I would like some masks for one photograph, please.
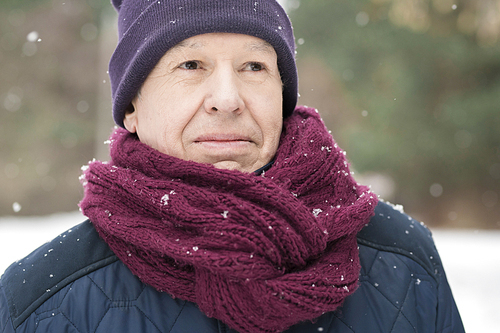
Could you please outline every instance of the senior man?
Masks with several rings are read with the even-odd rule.
[[[296,105],[298,81],[294,58],[294,38],[288,17],[276,1],[210,0],[113,0],[118,13],[119,42],[110,63],[113,97],[113,117],[119,126],[110,137],[111,162],[94,161],[85,169],[82,181],[86,193],[79,206],[89,220],[73,228],[8,268],[0,281],[0,332],[393,332],[464,332],[441,262],[427,229],[387,203],[378,202],[377,196],[353,179],[344,154],[326,129],[316,110]]]

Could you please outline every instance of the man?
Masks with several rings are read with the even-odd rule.
[[[116,0],[120,40],[109,65],[113,91],[113,116],[119,127],[111,136],[111,162],[91,162],[81,179],[86,191],[80,206],[89,220],[67,232],[10,267],[0,281],[0,332],[368,332],[463,332],[463,328],[438,255],[427,229],[391,206],[377,201],[377,196],[352,178],[345,156],[326,129],[316,110],[297,106],[297,83],[292,26],[277,1],[207,0],[172,1]]]

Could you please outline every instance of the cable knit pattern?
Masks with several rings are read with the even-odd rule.
[[[355,234],[369,221],[377,202],[376,196],[352,178],[344,152],[336,144],[315,109],[299,107],[284,122],[283,134],[272,168],[260,175],[217,169],[212,166],[178,159],[161,153],[141,143],[136,136],[118,128],[111,136],[111,163],[92,162],[84,172],[85,196],[80,205],[84,214],[90,218],[101,236],[116,254],[142,281],[174,296],[196,303],[207,315],[221,320],[240,332],[280,332],[302,320],[312,320],[326,312],[335,310],[356,289],[360,267]]]

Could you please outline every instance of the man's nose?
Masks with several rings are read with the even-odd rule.
[[[227,67],[225,68],[218,68],[210,75],[209,79],[205,82],[207,91],[206,92],[204,107],[207,112],[232,112],[240,113],[244,108],[244,102],[241,96],[241,92],[240,90],[242,87],[237,74],[232,68]]]

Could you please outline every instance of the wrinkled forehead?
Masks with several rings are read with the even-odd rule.
[[[173,46],[167,53],[170,53],[185,50],[185,49],[200,50],[209,46],[210,41],[203,37],[217,35],[229,41],[229,36],[233,37],[238,38],[243,41],[243,47],[249,51],[254,52],[260,52],[265,53],[271,55],[275,55],[276,51],[271,44],[257,37],[246,35],[230,33],[213,33],[211,34],[204,34],[191,37],[184,40]]]

